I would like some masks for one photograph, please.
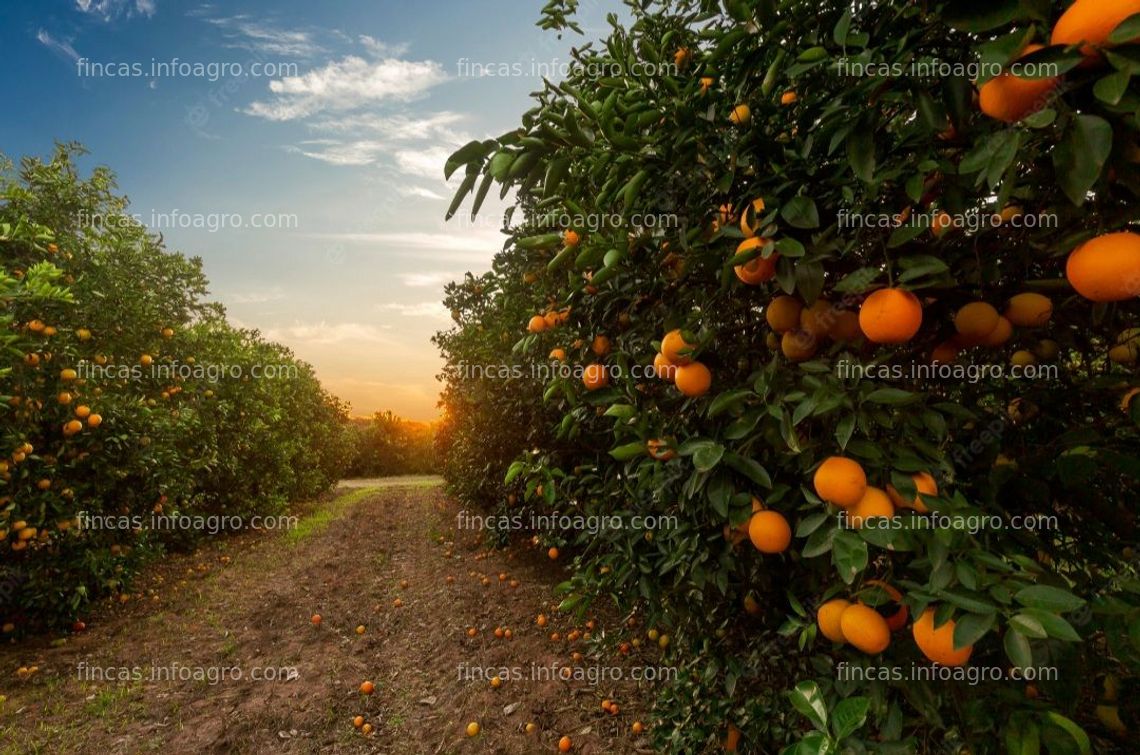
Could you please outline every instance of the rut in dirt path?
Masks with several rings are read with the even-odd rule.
[[[321,752],[437,753],[555,753],[560,735],[570,736],[578,753],[650,752],[645,739],[630,733],[634,719],[648,720],[646,689],[629,679],[632,663],[663,665],[660,656],[637,660],[566,639],[576,627],[552,611],[553,586],[566,577],[534,548],[522,546],[487,552],[477,531],[456,530],[458,507],[431,478],[355,489],[323,503],[293,531],[223,538],[194,554],[168,558],[143,580],[155,595],[91,621],[92,629],[56,648],[41,640],[0,650],[2,668],[38,665],[41,671],[28,682],[9,684],[10,672],[0,675],[0,692],[10,698],[0,706],[0,752],[316,753]],[[599,617],[594,636],[625,628],[617,617]],[[621,701],[618,715],[601,711],[602,699]],[[362,716],[373,730],[366,735],[352,726],[354,716]],[[464,734],[468,722],[479,722],[482,733],[471,739]],[[358,690],[367,679],[376,691],[367,697]],[[539,612],[551,617],[547,627],[535,625]],[[496,689],[488,680],[497,674],[505,681]],[[321,614],[320,626],[310,624],[312,614]]]

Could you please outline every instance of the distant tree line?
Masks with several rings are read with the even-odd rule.
[[[431,424],[403,419],[390,411],[376,413],[370,418],[356,418],[351,421],[351,428],[355,438],[355,453],[348,470],[348,477],[371,477],[406,474],[427,474],[437,471],[437,459],[434,447],[435,427]]]

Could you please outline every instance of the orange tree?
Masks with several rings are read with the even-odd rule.
[[[1129,0],[852,3],[829,0],[628,2],[630,21],[572,52],[578,66],[560,83],[545,82],[517,130],[460,148],[444,172],[465,171],[449,216],[471,195],[474,214],[493,185],[518,196],[517,219],[491,272],[447,289],[457,327],[436,337],[445,355],[446,471],[454,489],[472,503],[604,516],[664,515],[666,526],[538,533],[574,559],[564,607],[577,610],[610,598],[672,636],[664,655],[681,673],[657,695],[657,744],[679,753],[717,747],[764,752],[1091,752],[1117,747],[1138,712],[1129,695],[1140,645],[1135,556],[1139,405],[1133,396],[1140,269],[1138,138],[1140,7]],[[543,26],[566,29],[575,4],[554,1],[544,10]],[[569,372],[533,372],[557,363]]]
[[[226,324],[221,307],[204,302],[206,283],[199,260],[165,251],[162,240],[129,217],[126,200],[114,194],[113,176],[103,167],[82,179],[74,167],[75,146],[60,146],[50,160],[25,159],[17,172],[7,165],[0,182],[0,328],[5,357],[0,365],[0,623],[5,635],[73,622],[97,596],[129,598],[130,579],[139,564],[166,546],[185,546],[220,529],[219,515],[248,517],[280,512],[289,500],[319,494],[338,478],[351,450],[344,408],[322,390],[311,369],[284,348]],[[187,517],[188,526],[155,525],[155,515]]]

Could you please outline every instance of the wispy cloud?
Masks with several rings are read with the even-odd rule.
[[[387,43],[376,39],[368,35],[359,35],[358,40],[363,47],[374,57],[403,56],[409,49],[408,45],[403,43],[395,44]]]
[[[447,283],[462,277],[462,274],[450,272],[441,272],[415,272],[402,274],[399,276],[403,281],[405,286],[414,288],[421,287],[427,287],[440,288]]]
[[[49,49],[68,58],[74,62],[79,60],[80,56],[68,41],[61,40],[54,38],[51,34],[41,28],[36,35],[37,40]]]
[[[293,58],[310,58],[324,52],[324,48],[316,42],[312,33],[308,31],[284,29],[263,20],[246,15],[238,15],[226,17],[208,17],[204,20],[222,30],[229,47],[237,49],[244,49],[260,55]]]
[[[233,304],[258,304],[281,300],[285,298],[285,293],[280,287],[268,290],[256,290],[233,294],[224,298]]]
[[[395,312],[403,316],[445,320],[450,319],[450,315],[446,309],[440,302],[432,301],[426,301],[413,304],[389,303],[378,305],[379,310]]]
[[[268,87],[274,96],[269,100],[254,102],[243,112],[273,121],[295,120],[326,112],[351,111],[386,102],[407,102],[447,79],[443,67],[436,61],[412,61],[392,57],[374,61],[355,56],[350,56],[300,75],[271,81]]]
[[[86,14],[99,18],[104,21],[110,21],[123,16],[141,15],[149,18],[155,14],[157,10],[155,0],[75,0],[75,5],[78,10]]]
[[[365,244],[420,250],[455,251],[473,251],[493,254],[502,248],[503,235],[497,231],[464,229],[454,234],[444,233],[408,232],[312,234],[318,238],[335,239],[346,243]]]
[[[288,326],[265,329],[262,334],[269,340],[282,342],[287,345],[308,344],[316,344],[329,345],[345,343],[366,343],[392,345],[397,345],[397,341],[377,327],[371,324],[348,322],[332,324],[322,322],[313,324],[298,323]]]

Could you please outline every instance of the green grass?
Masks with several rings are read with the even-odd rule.
[[[329,524],[342,516],[354,505],[375,492],[376,488],[369,487],[357,489],[333,499],[324,507],[301,519],[296,527],[286,532],[286,541],[292,544],[297,544],[323,531]]]

